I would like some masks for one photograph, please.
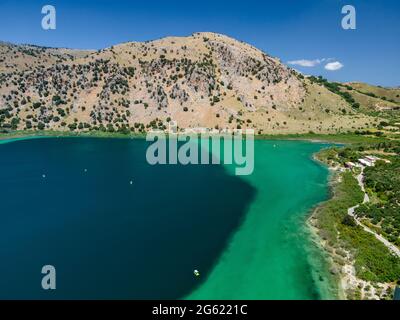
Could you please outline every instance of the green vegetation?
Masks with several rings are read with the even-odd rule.
[[[107,132],[105,127],[103,131],[76,132],[69,131],[43,130],[38,131],[28,130],[23,130],[15,131],[8,133],[4,133],[0,134],[0,141],[3,140],[21,138],[48,137],[82,137],[105,138],[144,138],[146,134],[142,133],[131,132],[128,134],[121,132]]]
[[[382,142],[374,143],[355,144],[347,146],[344,148],[331,148],[323,151],[318,155],[321,160],[334,166],[339,165],[343,167],[346,162],[357,162],[357,160],[367,155],[374,155],[386,160],[384,161],[378,160],[374,167],[368,167],[364,169],[365,184],[370,197],[372,201],[361,205],[356,209],[355,214],[362,219],[365,224],[383,236],[388,240],[399,246],[400,242],[400,160],[400,141],[396,140],[387,140]],[[385,161],[391,161],[387,164]]]
[[[357,216],[367,218],[377,232],[382,234],[384,237],[398,246],[400,246],[400,161],[399,157],[393,157],[391,163],[386,163],[382,161],[378,161],[375,167],[370,167],[365,169],[365,183],[369,191],[373,195],[374,202],[365,204],[359,207],[356,211]]]
[[[364,135],[352,133],[326,134],[305,133],[303,134],[276,134],[278,135],[261,134],[256,136],[257,139],[272,140],[311,140],[329,142],[335,143],[352,144],[365,144],[378,143],[383,142],[388,140],[383,137],[378,137],[375,135]]]
[[[379,159],[374,167],[368,167],[364,169],[365,181],[366,188],[372,201],[362,205],[363,194],[354,176],[360,169],[356,168],[346,171],[340,175],[340,180],[334,187],[334,198],[323,204],[316,214],[318,228],[320,235],[336,253],[334,260],[340,264],[344,262],[337,252],[344,249],[350,253],[353,259],[357,277],[361,279],[373,282],[394,282],[400,278],[400,259],[392,254],[386,247],[371,234],[364,231],[347,213],[348,208],[361,204],[355,211],[356,216],[363,218],[363,223],[399,246],[400,206],[400,141],[386,138],[355,135],[350,138],[353,142],[343,147],[334,147],[323,150],[317,155],[318,159],[332,166],[339,166],[343,168],[345,163],[350,161],[354,162],[367,155],[373,155],[392,162],[387,164]]]
[[[356,180],[350,172],[346,172],[341,175],[341,181],[335,187],[335,196],[320,207],[316,214],[317,220],[317,226],[321,237],[328,242],[329,246],[333,248],[337,251],[344,249],[352,254],[355,261],[355,267],[357,276],[364,280],[382,282],[392,282],[400,279],[400,259],[392,255],[387,248],[372,235],[366,232],[349,219],[347,213],[347,209],[361,202],[363,198],[363,194]]]

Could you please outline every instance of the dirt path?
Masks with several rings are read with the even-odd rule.
[[[362,227],[365,231],[371,233],[391,251],[399,257],[400,257],[400,249],[396,246],[380,235],[363,224],[359,221],[358,217],[356,217],[354,213],[355,209],[359,207],[359,204],[348,209],[348,214],[354,218],[357,224],[358,225]],[[358,184],[359,184],[362,191],[363,191],[364,195],[363,203],[366,203],[370,201],[369,197],[365,190],[363,182],[364,175],[363,172],[364,168],[362,168],[360,173],[357,177]]]

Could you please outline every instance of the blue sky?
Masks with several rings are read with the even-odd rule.
[[[211,31],[225,34],[249,43],[274,56],[279,57],[285,64],[290,61],[307,60],[314,61],[315,67],[291,66],[307,74],[321,75],[335,81],[361,81],[386,86],[400,86],[400,0],[289,0],[271,1],[267,0],[225,1],[211,0],[193,1],[177,1],[79,0],[48,0],[44,1],[30,0],[0,0],[0,40],[16,43],[27,43],[57,47],[98,49],[122,42],[150,40],[170,35],[184,36],[199,31]],[[41,7],[47,4],[53,5],[57,10],[57,30],[46,31],[41,28]],[[341,28],[341,8],[348,3],[357,9],[357,30],[345,30]],[[325,70],[326,63],[338,62],[344,66],[336,71]]]

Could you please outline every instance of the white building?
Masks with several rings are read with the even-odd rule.
[[[365,159],[358,159],[358,161],[361,165],[370,167],[373,166],[374,166],[374,162],[373,162],[369,160],[364,158]]]

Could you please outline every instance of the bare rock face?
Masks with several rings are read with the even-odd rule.
[[[153,128],[164,129],[170,120],[176,120],[181,128],[198,126],[212,128],[254,128],[260,132],[306,132],[310,130],[328,131],[335,126],[335,108],[343,107],[339,96],[323,102],[324,106],[312,96],[314,85],[295,71],[282,64],[279,60],[249,45],[223,35],[212,33],[197,33],[189,37],[171,37],[144,43],[129,42],[99,51],[82,51],[23,46],[0,43],[0,126],[3,130],[30,129],[46,129],[79,131],[96,130],[143,131]],[[328,123],[326,113],[320,112],[323,107],[333,107]],[[321,87],[322,95],[327,94]]]

